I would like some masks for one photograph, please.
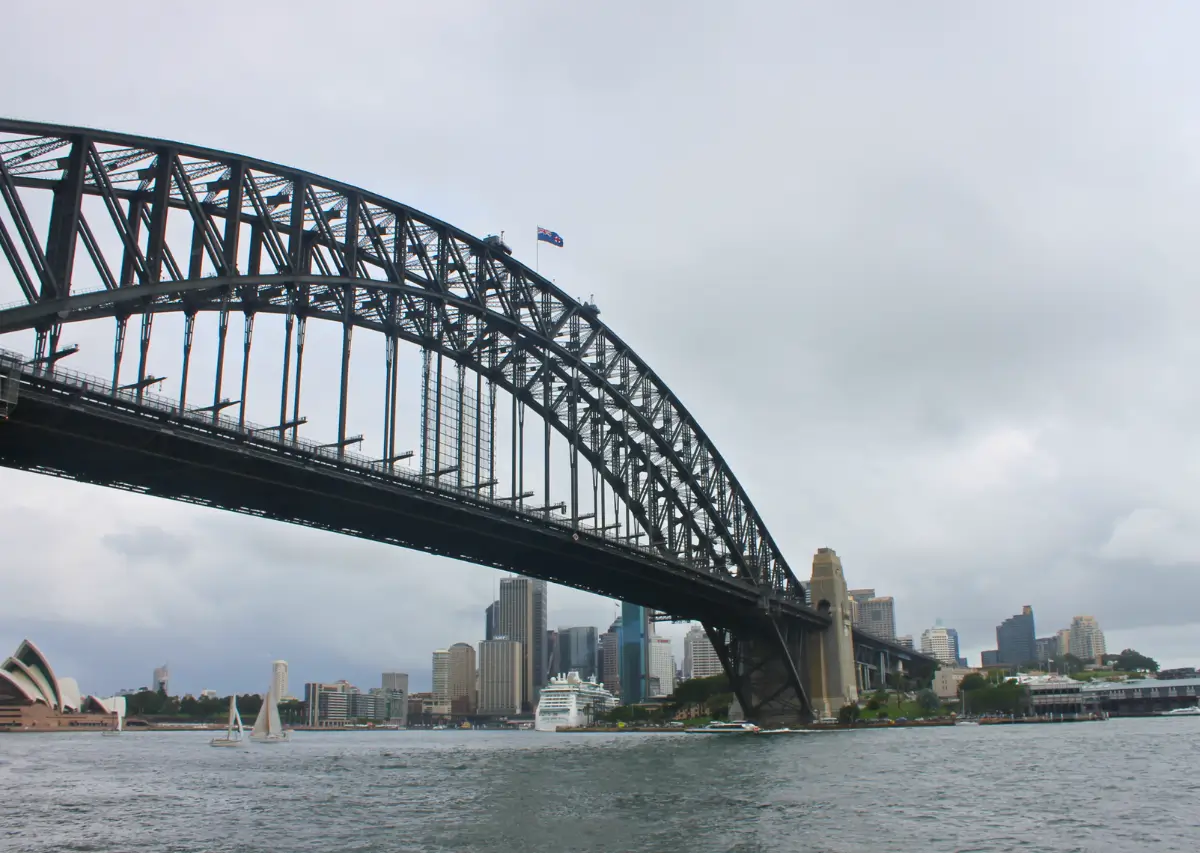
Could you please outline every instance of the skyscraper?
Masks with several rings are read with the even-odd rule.
[[[1057,653],[1059,657],[1064,656],[1070,652],[1070,629],[1061,629],[1056,632],[1057,644]]]
[[[485,640],[490,640],[494,639],[497,633],[496,629],[497,617],[500,605],[499,601],[495,601],[485,609]]]
[[[548,654],[547,639],[548,607],[547,582],[543,580],[533,580],[533,613],[532,620],[533,642],[533,701],[536,702],[538,696],[548,680]]]
[[[384,672],[382,675],[382,688],[386,691],[408,693],[408,674],[399,672]]]
[[[710,677],[723,673],[723,667],[703,627],[699,625],[693,625],[689,630],[684,639],[684,654],[683,675],[684,679]]]
[[[1103,633],[1094,617],[1086,615],[1081,615],[1073,618],[1069,632],[1069,649],[1071,654],[1082,661],[1101,663],[1106,650],[1105,638]]]
[[[551,630],[546,630],[547,664],[547,680],[564,671],[562,656],[561,643],[562,639],[558,631]]]
[[[153,676],[151,686],[151,691],[166,693],[168,692],[169,676],[169,671],[166,663],[160,667],[156,667],[153,672]]]
[[[277,660],[273,662],[273,686],[277,699],[282,699],[288,695],[288,665],[286,661],[282,660]]]
[[[672,696],[675,686],[675,665],[670,638],[651,635],[648,639],[648,659],[647,698],[656,698]]]
[[[448,694],[451,713],[474,714],[477,708],[476,681],[476,653],[474,647],[465,643],[456,643],[449,648],[448,653],[449,672],[448,679]]]
[[[524,692],[523,681],[525,656],[522,644],[516,640],[496,639],[480,643],[479,654],[480,688],[478,713],[489,715],[515,715],[521,712]]]
[[[1033,608],[1026,604],[1020,613],[1005,620],[996,628],[998,663],[1018,666],[1036,660],[1036,640]]]
[[[432,663],[432,704],[431,713],[435,715],[449,715],[451,711],[450,702],[450,652],[446,649],[441,649],[433,652]]]
[[[648,695],[648,653],[649,621],[647,609],[639,605],[623,602],[620,633],[621,656],[620,667],[621,699],[624,704],[634,704],[644,702]]]
[[[1058,659],[1058,647],[1059,643],[1057,635],[1043,638],[1036,638],[1035,643],[1035,660],[1042,665],[1046,665],[1050,660]]]
[[[967,665],[966,659],[961,655],[961,651],[959,643],[959,638],[957,630],[953,628],[947,628],[947,634],[949,638],[953,655],[957,666],[965,668]]]
[[[500,593],[495,639],[501,638],[521,643],[522,675],[519,684],[521,691],[521,704],[523,709],[532,711],[534,700],[534,634],[533,630],[534,602],[534,587],[532,579],[516,576],[501,579],[499,587]],[[544,637],[538,647],[544,649]]]
[[[922,653],[933,657],[941,663],[951,665],[957,665],[956,643],[952,643],[948,629],[938,626],[926,630],[922,633],[920,643]]]
[[[894,640],[896,636],[895,623],[894,601],[892,597],[877,597],[874,589],[857,589],[846,592],[852,602],[851,610],[854,626],[881,639]]]
[[[584,680],[593,680],[596,676],[596,662],[598,643],[597,629],[592,627],[559,628],[560,672],[577,671]]]
[[[620,664],[621,656],[620,637],[621,619],[617,618],[607,631],[599,637],[599,643],[603,660],[603,666],[599,673],[602,684],[615,695],[619,695],[621,686],[620,679]]]

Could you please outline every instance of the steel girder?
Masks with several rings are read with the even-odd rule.
[[[782,598],[802,606],[804,592],[733,472],[681,402],[633,350],[600,321],[596,307],[573,299],[496,246],[395,201],[322,177],[254,159],[173,142],[94,130],[0,119],[0,197],[12,230],[0,219],[0,246],[27,303],[0,311],[0,333],[38,329],[39,350],[53,354],[61,324],[103,317],[143,316],[143,336],[156,313],[208,311],[281,314],[302,321],[312,318],[344,324],[343,375],[348,363],[350,332],[356,326],[440,352],[512,393],[565,436],[622,498],[657,549],[700,569],[758,588],[765,601]],[[28,212],[27,197],[38,192],[52,196],[50,222],[43,239]],[[88,199],[99,199],[115,240],[99,240],[84,211]],[[80,286],[79,244],[88,256],[96,285]],[[344,374],[339,441],[345,433]]]

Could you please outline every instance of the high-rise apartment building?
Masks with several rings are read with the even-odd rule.
[[[599,637],[600,653],[598,657],[602,657],[602,667],[599,673],[601,681],[605,688],[615,695],[620,695],[620,661],[621,657],[620,636],[621,621],[619,617],[610,627],[608,631]]]
[[[647,698],[660,698],[673,695],[675,687],[675,662],[672,652],[672,645],[669,637],[651,636],[648,638],[648,663]]]
[[[521,643],[522,675],[518,682],[521,690],[520,704],[524,710],[534,710],[534,638],[533,634],[534,610],[534,587],[532,579],[516,576],[501,579],[499,586],[500,594],[495,639],[504,639]],[[544,647],[544,640],[539,647]]]
[[[685,679],[710,677],[723,673],[723,667],[703,627],[699,625],[693,625],[685,636],[684,643],[684,652],[683,675]]]
[[[648,654],[650,630],[649,615],[645,607],[623,601],[620,634],[621,658],[620,667],[621,697],[624,704],[637,704],[645,701],[648,696]]]
[[[306,683],[304,691],[305,723],[311,727],[344,727],[350,719],[350,702],[348,696],[351,687],[346,681],[332,683],[320,683],[316,682]]]
[[[451,713],[458,714],[474,714],[477,708],[476,679],[476,653],[474,647],[465,643],[456,643],[448,649],[448,697]]]
[[[521,713],[525,691],[522,683],[525,672],[525,657],[523,645],[519,641],[503,639],[480,642],[478,658],[480,685],[478,713],[488,715],[508,716]]]
[[[564,673],[575,671],[585,680],[592,680],[596,678],[596,662],[598,647],[598,636],[596,627],[571,627],[558,629],[560,663],[559,672]]]
[[[272,686],[277,699],[282,699],[288,696],[288,665],[286,661],[282,660],[277,660],[273,662],[273,677]]]
[[[532,619],[533,643],[533,693],[532,700],[535,704],[538,696],[548,680],[548,668],[549,660],[547,642],[548,620],[548,586],[546,581],[534,579],[532,583],[533,614]]]
[[[1069,648],[1072,655],[1086,662],[1092,662],[1101,663],[1103,657],[1106,653],[1106,647],[1104,635],[1094,617],[1086,615],[1080,615],[1073,618],[1069,631]]]
[[[485,640],[490,640],[494,639],[497,633],[496,628],[500,602],[496,600],[485,609]]]
[[[152,680],[150,689],[155,692],[168,693],[169,677],[169,670],[166,663],[160,667],[154,668]]]
[[[1057,644],[1057,654],[1060,658],[1070,652],[1070,629],[1061,629],[1056,632]]]
[[[996,628],[997,648],[999,663],[1019,666],[1036,659],[1036,639],[1033,608],[1027,604],[1020,613],[1005,620]]]
[[[956,642],[952,641],[948,629],[939,626],[924,630],[921,636],[921,645],[920,652],[933,657],[941,663],[947,665],[957,665],[957,656]]]
[[[432,666],[432,702],[431,713],[435,715],[447,715],[451,714],[450,701],[450,652],[447,648],[433,651]]]

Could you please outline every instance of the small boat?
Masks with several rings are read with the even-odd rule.
[[[289,733],[283,729],[278,710],[278,699],[275,693],[275,688],[273,682],[270,688],[257,716],[249,738],[256,743],[273,744],[288,742],[289,738]]]
[[[117,726],[115,729],[102,731],[101,735],[105,737],[112,737],[119,736],[122,732],[122,724],[123,718],[119,713],[117,716]]]
[[[236,697],[231,694],[226,736],[222,738],[213,738],[209,744],[214,747],[240,747],[245,746],[243,725],[240,715],[236,706]]]
[[[1171,717],[1194,716],[1200,716],[1200,706],[1187,706],[1174,709],[1170,711],[1161,712],[1158,716]]]
[[[757,725],[746,721],[734,721],[726,722],[714,721],[702,727],[685,729],[684,733],[697,734],[758,734],[762,731]]]

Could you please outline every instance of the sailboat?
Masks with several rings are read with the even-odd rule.
[[[272,684],[257,716],[250,735],[251,740],[260,743],[274,743],[287,742],[289,738],[289,733],[283,730],[278,711],[278,698],[275,692],[275,686]]]
[[[117,714],[117,725],[115,729],[101,731],[101,736],[108,737],[117,736],[121,734],[123,717],[121,714]]]
[[[236,706],[236,697],[231,694],[226,736],[222,738],[215,738],[210,741],[210,745],[214,747],[237,747],[244,746],[243,735],[243,724]]]

